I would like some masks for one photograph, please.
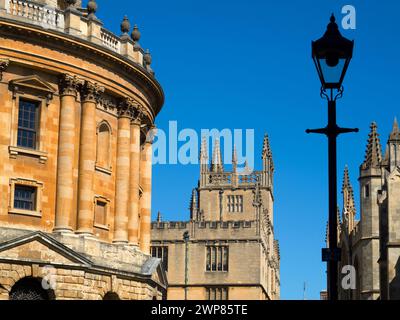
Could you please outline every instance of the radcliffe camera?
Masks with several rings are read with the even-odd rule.
[[[400,295],[400,135],[398,104],[399,75],[398,15],[400,3],[388,2],[376,20],[377,0],[344,2],[339,1],[285,0],[213,1],[51,0],[0,0],[0,301],[0,307],[15,313],[21,300],[42,300],[49,315],[75,304],[86,310],[91,302],[90,312],[125,312],[144,319],[227,318],[253,319],[276,310],[281,315],[291,310],[324,307],[320,315],[360,310],[352,307],[355,300],[368,300],[363,311],[387,309]]]

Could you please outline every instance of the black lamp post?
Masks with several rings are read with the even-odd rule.
[[[326,31],[323,37],[316,41],[312,41],[312,57],[316,66],[321,83],[321,97],[327,99],[328,103],[328,124],[325,128],[317,129],[309,129],[305,131],[308,133],[315,133],[327,135],[328,141],[329,175],[329,248],[322,251],[322,257],[323,261],[327,262],[328,280],[328,299],[333,300],[338,300],[338,264],[340,257],[340,248],[338,248],[337,221],[337,146],[336,144],[337,136],[343,133],[358,132],[358,129],[340,128],[336,122],[336,100],[342,97],[343,91],[342,83],[344,78],[353,53],[354,42],[347,39],[342,36],[336,23],[333,13]]]

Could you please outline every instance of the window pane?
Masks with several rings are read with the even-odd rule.
[[[212,271],[216,271],[217,256],[217,252],[216,247],[212,247]]]
[[[223,250],[223,271],[228,271],[228,247],[224,247]]]
[[[22,99],[20,99],[19,102],[18,125],[17,144],[18,146],[35,149],[36,148],[37,128],[37,120],[38,109],[39,103]]]
[[[210,271],[211,269],[211,248],[209,247],[207,247],[206,258],[206,271]]]
[[[36,210],[36,188],[34,187],[17,185],[15,186],[14,201],[14,208],[25,210],[34,211]]]
[[[217,263],[218,267],[218,271],[222,271],[222,247],[218,247],[218,252],[217,257],[218,259],[217,261],[218,265]]]

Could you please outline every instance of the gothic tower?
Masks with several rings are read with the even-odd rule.
[[[355,263],[359,268],[359,272],[362,276],[358,285],[360,289],[361,299],[376,299],[379,294],[379,271],[377,263],[379,258],[379,221],[378,192],[381,188],[381,167],[382,157],[380,141],[376,123],[374,121],[370,127],[370,131],[364,163],[360,167],[360,175],[359,180],[360,188],[361,224],[361,237],[362,245],[358,256],[354,256]]]

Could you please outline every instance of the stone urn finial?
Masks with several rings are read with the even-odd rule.
[[[144,61],[147,66],[150,66],[152,62],[152,57],[150,53],[149,49],[147,49],[144,55]]]
[[[132,39],[134,42],[138,42],[140,40],[141,36],[141,34],[137,25],[135,24],[134,28],[132,32]]]
[[[128,35],[129,31],[130,33],[131,26],[130,22],[127,16],[125,15],[123,20],[121,24],[121,31],[123,34],[124,35]]]
[[[87,3],[88,18],[91,19],[96,19],[95,13],[97,12],[98,6],[95,0],[89,0],[88,5]]]

